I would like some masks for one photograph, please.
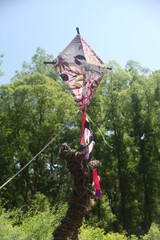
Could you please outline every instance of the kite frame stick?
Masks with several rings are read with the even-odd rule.
[[[79,28],[77,26],[76,28],[78,36],[80,33]]]
[[[110,67],[105,67],[109,70],[112,70],[112,68]]]
[[[50,64],[55,65],[56,64],[56,60],[51,61],[53,62],[48,61],[50,62],[44,61],[44,64]]]

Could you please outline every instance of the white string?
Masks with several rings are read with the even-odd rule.
[[[48,144],[38,153],[24,166],[13,176],[9,179],[2,185],[0,186],[0,190],[1,189],[6,185],[12,180],[20,173],[29,165],[45,150],[58,136],[62,133],[66,126],[66,125],[50,140],[52,141],[48,142]],[[79,110],[67,121],[70,121],[77,115],[80,110]]]

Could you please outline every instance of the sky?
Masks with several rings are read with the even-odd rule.
[[[0,54],[4,54],[2,61],[1,70],[6,74],[0,78],[0,85],[9,83],[16,70],[21,70],[23,61],[31,62],[31,58],[35,53],[37,46],[43,48],[47,54],[51,54],[55,57],[64,49],[77,34],[76,27],[79,27],[81,35],[96,53],[106,64],[111,60],[115,60],[124,68],[128,60],[132,59],[139,62],[142,66],[149,68],[153,71],[160,69],[160,0],[69,0],[0,0]]]

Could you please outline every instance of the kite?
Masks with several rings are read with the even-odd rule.
[[[72,94],[80,109],[85,112],[97,88],[100,83],[103,76],[106,71],[106,67],[102,61],[95,53],[81,36],[78,30],[78,33],[68,46],[61,52],[55,60],[56,62],[56,68],[60,75],[63,80],[66,84]]]
[[[53,62],[43,62],[48,63],[54,64],[58,72],[70,91],[82,112],[82,124],[80,145],[77,151],[85,152],[85,159],[89,161],[90,159],[94,144],[92,132],[89,126],[89,116],[87,116],[86,111],[96,90],[100,83],[104,74],[108,69],[102,61],[96,54],[82,37],[79,32],[79,28],[75,28],[77,29],[77,34],[73,40],[69,44],[57,57]],[[97,172],[95,168],[93,177],[94,179],[96,190],[98,200],[101,198],[100,193],[100,187],[97,175]]]

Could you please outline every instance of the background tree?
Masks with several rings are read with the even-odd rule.
[[[5,56],[2,54],[0,54],[0,76],[4,75],[3,71],[1,70],[2,60],[1,59]]]
[[[32,58],[30,63],[24,61],[22,65],[22,71],[20,72],[16,70],[15,72],[15,76],[12,79],[12,81],[19,79],[21,79],[21,80],[26,76],[30,75],[31,76],[32,74],[39,73],[49,77],[53,79],[59,81],[57,80],[61,81],[59,76],[56,70],[53,65],[44,65],[44,61],[53,61],[54,57],[55,56],[46,53],[45,50],[39,47],[37,47],[36,51]]]
[[[22,167],[45,146],[48,141],[60,131],[66,123],[68,129],[72,126],[72,130],[68,131],[66,129],[64,136],[63,134],[55,140],[58,142],[69,141],[72,136],[72,142],[74,142],[72,133],[74,124],[66,121],[76,112],[76,106],[71,96],[62,91],[62,86],[51,79],[39,74],[36,74],[14,82],[10,84],[1,86],[0,90],[1,98],[1,123],[3,135],[1,137],[2,145],[1,158],[6,167],[2,166],[1,183],[8,177],[12,175]],[[50,196],[50,192],[54,187],[53,185],[52,187],[54,175],[60,179],[56,181],[58,187],[57,181],[61,181],[60,177],[63,175],[63,170],[57,169],[55,168],[60,168],[56,158],[52,158],[58,151],[59,146],[55,141],[52,146],[43,153],[39,155],[32,165],[25,169],[20,176],[15,179],[9,186],[11,191],[9,193],[7,188],[6,194],[9,194],[7,198],[11,204],[15,205],[24,203],[27,203],[29,196],[35,194],[38,190]],[[69,181],[69,176],[64,175],[65,181]],[[56,172],[60,174],[59,178]]]

